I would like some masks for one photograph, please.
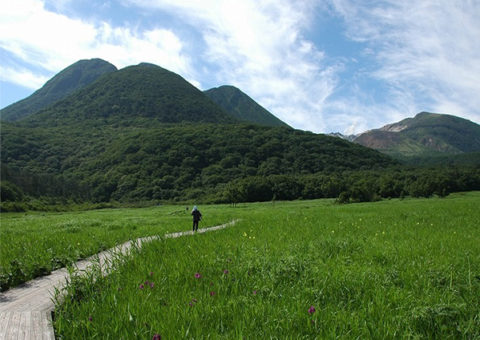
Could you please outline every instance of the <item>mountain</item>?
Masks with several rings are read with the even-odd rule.
[[[447,154],[457,154],[475,152],[480,152],[480,126],[468,120],[451,115],[423,112],[421,112],[413,118],[408,118],[399,122],[387,125],[381,128],[368,131],[360,135],[354,139],[355,142],[367,147],[372,148],[393,156],[406,156],[410,157],[417,156],[427,156]]]
[[[186,123],[160,124],[152,121],[152,124],[136,125],[87,125],[83,122],[67,126],[31,127],[9,123],[2,124],[1,145],[1,165],[8,168],[9,180],[22,188],[24,193],[35,194],[39,192],[38,186],[51,183],[59,190],[69,195],[87,192],[86,198],[96,202],[113,200],[126,201],[200,199],[208,195],[219,199],[229,182],[254,176],[303,176],[316,173],[339,174],[346,170],[371,169],[384,169],[396,164],[392,159],[374,150],[336,138],[283,127],[267,127],[251,124]],[[27,172],[42,179],[33,182]],[[58,182],[74,183],[79,185],[61,186]],[[279,188],[286,184],[276,182]],[[86,189],[76,188],[81,185]]]
[[[92,59],[88,60],[81,60],[71,65],[53,77],[41,88],[28,97],[0,110],[0,116],[2,120],[11,121],[16,121],[45,108],[51,104],[64,98],[75,91],[89,85],[103,75],[117,70],[115,66],[101,59]]]
[[[146,63],[142,63],[135,66],[130,66],[108,74],[89,85],[75,92],[43,110],[25,118],[22,123],[29,126],[48,126],[77,124],[81,122],[92,125],[105,124],[129,124],[133,122],[151,124],[152,122],[163,123],[198,122],[223,123],[232,123],[238,121],[213,102],[199,90],[189,83],[179,75],[155,65]]]
[[[293,129],[287,126],[273,127],[239,121],[179,75],[155,65],[143,63],[105,74],[93,82],[48,106],[17,121],[3,122],[0,136],[2,183],[6,180],[12,196],[21,197],[21,192],[29,196],[73,197],[95,202],[111,201],[180,200],[202,199],[207,195],[211,201],[225,201],[225,193],[232,182],[243,180],[238,186],[251,191],[251,184],[257,184],[255,191],[264,192],[262,178],[269,177],[272,187],[278,192],[285,190],[295,192],[293,196],[276,195],[276,199],[301,197],[302,193],[298,186],[290,181],[294,178],[304,178],[309,187],[316,188],[308,191],[308,197],[322,197],[323,193],[341,191],[342,185],[325,185],[323,190],[318,183],[304,176],[322,173],[336,175],[349,170],[385,169],[398,163],[380,152],[336,138]],[[253,195],[249,199],[263,199],[266,197]],[[256,176],[261,180],[250,183],[250,179]]]
[[[288,126],[287,124],[279,119],[252,99],[246,94],[234,86],[225,85],[217,88],[213,88],[204,92],[214,102],[236,118],[242,121],[254,123],[265,126]]]

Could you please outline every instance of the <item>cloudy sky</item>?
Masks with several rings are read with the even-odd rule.
[[[237,86],[281,119],[296,128],[318,132],[356,133],[397,121],[423,111],[454,114],[480,123],[480,0],[178,0],[0,0],[0,107],[4,107],[31,94],[59,71],[80,59],[103,58],[119,68],[143,62],[151,62],[178,73],[202,90],[226,84]]]

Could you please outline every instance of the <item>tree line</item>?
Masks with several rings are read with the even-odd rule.
[[[180,189],[172,187],[169,199],[161,200],[143,197],[139,200],[148,201],[179,202],[190,201],[209,203],[228,203],[233,204],[247,202],[305,199],[335,198],[338,203],[370,202],[391,198],[445,196],[453,192],[480,190],[480,169],[476,167],[422,168],[408,168],[399,166],[390,168],[386,170],[353,170],[331,173],[323,173],[300,175],[286,175],[250,176],[233,180],[227,183],[219,183],[214,186],[196,186]],[[11,182],[2,181],[2,210],[22,210],[21,205],[8,203],[26,201],[29,197],[62,198],[63,202],[67,201],[99,203],[112,201],[102,200],[103,196],[98,196],[98,190],[89,190],[85,187],[81,188],[76,184],[68,181],[42,177],[29,181],[25,192],[19,187],[23,184],[17,181],[23,181],[30,176],[22,177],[21,173]],[[40,187],[34,185],[42,182]]]
[[[299,175],[360,169],[384,168],[397,164],[392,159],[373,150],[335,138],[282,127],[272,128],[248,124],[229,125],[211,124],[150,124],[146,126],[137,120],[136,126],[125,127],[113,126],[94,127],[72,126],[68,129],[53,127],[35,129],[6,124],[2,128],[2,164],[6,168],[2,175],[2,181],[8,181],[26,194],[32,196],[60,196],[97,203],[114,201],[129,202],[158,200],[163,201],[177,201],[195,199],[206,193],[219,195],[227,184],[235,180],[253,176],[266,177],[273,175]]]
[[[302,176],[276,175],[261,177],[256,176],[237,180],[228,184],[221,199],[225,203],[253,202],[258,201],[331,198],[337,198],[338,203],[368,202],[375,201],[385,198],[422,197],[430,197],[434,195],[443,197],[453,192],[480,190],[480,168],[403,168],[399,167],[381,171],[346,171],[339,173],[306,175]]]
[[[24,202],[31,199],[83,202],[98,204],[113,202],[132,203],[144,201],[155,202],[177,202],[192,201],[233,203],[238,202],[323,198],[338,198],[339,202],[369,201],[390,197],[444,195],[454,191],[478,190],[478,166],[465,164],[461,166],[422,168],[405,166],[378,152],[337,138],[281,127],[273,128],[247,124],[158,124],[137,120],[133,126],[106,125],[102,126],[73,125],[68,127],[33,128],[4,123],[1,136],[2,186],[2,208],[6,210],[8,205],[3,202]]]

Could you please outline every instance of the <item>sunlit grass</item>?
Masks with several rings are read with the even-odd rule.
[[[91,211],[60,213],[1,213],[0,240],[0,287],[4,289],[22,283],[35,277],[47,274],[53,270],[67,265],[79,259],[92,255],[126,241],[140,237],[154,235],[163,235],[168,232],[191,230],[191,218],[185,206],[160,206],[151,208],[137,209],[111,209]],[[207,220],[203,222],[203,226],[221,224],[229,218],[218,213],[209,213]]]
[[[55,323],[57,334],[63,338],[95,338],[152,339],[156,333],[167,339],[188,338],[402,338],[480,338],[480,272],[479,193],[470,193],[441,199],[392,201],[365,204],[337,205],[328,200],[249,204],[234,208],[227,206],[210,206],[201,212],[207,217],[241,218],[235,226],[220,231],[175,239],[155,241],[135,252],[107,278],[93,276],[73,280],[64,303],[57,305]]]

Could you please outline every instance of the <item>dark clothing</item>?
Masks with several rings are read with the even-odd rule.
[[[194,210],[194,212],[193,210],[191,214],[193,217],[193,221],[200,221],[201,219],[202,214],[201,214],[199,210]]]
[[[191,214],[193,217],[193,231],[197,231],[198,229],[198,223],[201,219],[201,215],[202,216],[199,210],[193,210]]]

